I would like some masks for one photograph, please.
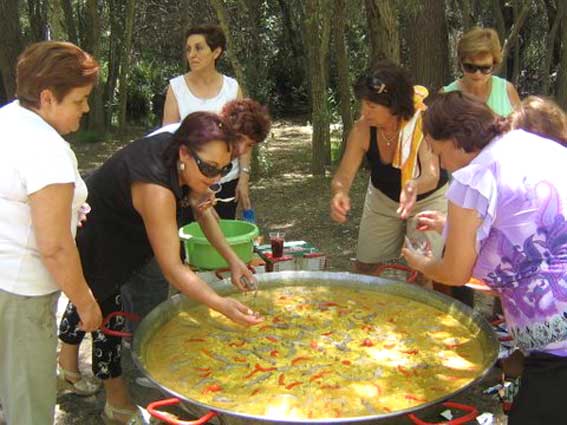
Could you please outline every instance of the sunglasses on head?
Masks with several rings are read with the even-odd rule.
[[[199,157],[195,150],[191,149],[191,153],[200,172],[206,177],[211,178],[215,177],[219,175],[222,177],[226,176],[232,169],[232,162],[228,163],[225,167],[219,168],[204,161]]]
[[[385,83],[379,78],[375,76],[373,76],[368,79],[368,86],[377,94],[388,93],[388,91]]]
[[[493,70],[493,65],[479,65],[468,63],[463,62],[462,65],[464,71],[468,73],[473,73],[473,74],[479,71],[483,74],[490,74]]]

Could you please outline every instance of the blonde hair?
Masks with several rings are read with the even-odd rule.
[[[523,100],[520,106],[516,108],[508,118],[512,129],[522,129],[549,139],[554,140],[564,145],[567,145],[567,115],[556,102],[550,99],[536,96],[530,96]]]
[[[465,58],[479,55],[480,54],[491,54],[493,58],[493,64],[496,65],[500,64],[502,60],[501,44],[497,32],[491,28],[474,27],[465,33],[459,40],[457,46],[458,61],[462,63]]]

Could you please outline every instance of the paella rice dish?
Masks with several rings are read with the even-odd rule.
[[[227,409],[268,418],[313,419],[338,418],[384,414],[406,409],[438,399],[465,386],[477,377],[483,366],[482,347],[471,330],[447,313],[425,304],[395,295],[368,290],[315,286],[291,286],[264,290],[257,293],[256,307],[266,319],[262,324],[248,328],[238,326],[220,314],[203,306],[194,307],[180,312],[163,325],[150,339],[143,357],[150,376],[168,389],[213,408]],[[251,294],[238,294],[235,298],[249,303]]]

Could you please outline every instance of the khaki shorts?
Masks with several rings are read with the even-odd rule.
[[[428,239],[431,245],[433,255],[440,259],[444,243],[442,236],[436,232],[424,232],[416,230],[416,222],[415,215],[422,211],[429,210],[434,210],[446,213],[448,202],[445,196],[448,185],[442,187],[432,194],[416,203],[409,218],[404,222],[395,211],[399,208],[399,202],[395,202],[369,183],[365,199],[364,208],[360,224],[356,257],[358,261],[370,264],[382,263],[400,257],[401,249],[404,243],[404,236],[417,241]]]

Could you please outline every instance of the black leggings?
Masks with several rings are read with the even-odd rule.
[[[515,398],[509,414],[508,425],[564,425],[567,421],[563,410],[567,404],[567,357],[560,357],[545,353],[531,353],[525,360],[519,391]]]
[[[107,335],[99,330],[92,332],[92,369],[95,376],[100,379],[106,379],[118,377],[122,375],[121,364],[121,337]],[[85,332],[79,329],[79,325],[80,319],[75,306],[69,302],[60,323],[59,330],[59,339],[68,344],[75,345],[79,345],[84,338]],[[112,296],[99,303],[104,318],[112,312],[118,311],[122,311],[122,306],[120,294],[117,293]],[[107,327],[113,330],[122,331],[124,327],[125,322],[123,317],[118,316],[111,319]]]

